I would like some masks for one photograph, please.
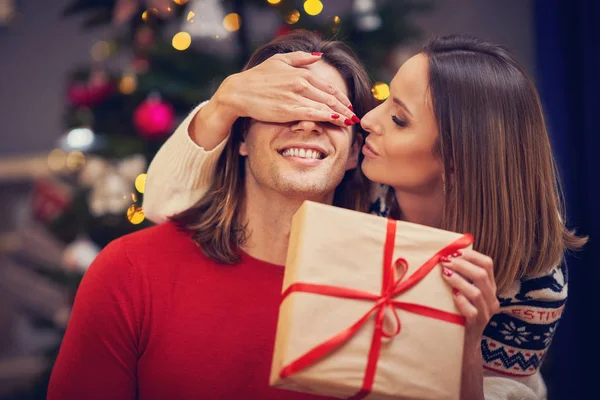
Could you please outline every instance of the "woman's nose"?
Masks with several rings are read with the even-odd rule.
[[[370,134],[378,134],[379,130],[376,117],[375,109],[374,109],[370,111],[361,119],[361,126],[364,130]]]

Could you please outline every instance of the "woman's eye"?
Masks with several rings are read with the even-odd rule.
[[[397,125],[401,127],[405,127],[407,126],[407,122],[398,118],[399,117],[393,116],[392,117],[392,121]]]

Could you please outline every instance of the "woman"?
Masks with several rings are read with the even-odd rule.
[[[476,238],[475,249],[490,257],[482,257],[476,252],[459,254],[445,263],[444,276],[456,292],[456,305],[467,320],[464,367],[475,372],[481,363],[486,370],[485,388],[486,398],[545,398],[545,389],[538,372],[541,361],[550,343],[566,298],[566,274],[562,261],[564,250],[581,248],[585,241],[568,231],[563,222],[561,201],[548,137],[539,100],[533,84],[515,59],[501,47],[469,37],[455,36],[434,39],[400,69],[391,84],[391,95],[387,100],[364,116],[361,125],[367,134],[362,170],[368,178],[384,185],[371,210],[394,218],[460,232],[472,232]],[[331,122],[331,116],[340,114],[345,99],[322,82],[315,81],[300,67],[270,59],[261,65],[227,79],[211,100],[188,117],[157,155],[149,169],[144,206],[146,214],[155,221],[187,209],[197,202],[211,183],[215,165],[225,144],[229,128],[239,116],[275,122],[284,122],[307,118]],[[463,386],[483,386],[482,376],[475,374],[463,380]],[[230,118],[211,120],[219,108],[229,110]]]

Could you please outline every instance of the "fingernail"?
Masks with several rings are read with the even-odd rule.
[[[455,288],[453,288],[452,291],[453,295],[456,295],[460,292]]]
[[[444,256],[440,257],[440,259],[441,262],[446,262],[446,263],[451,261],[451,260],[450,256]]]
[[[331,116],[332,119],[337,119],[341,116],[339,114],[333,113]]]
[[[449,277],[453,275],[453,271],[450,269],[446,267],[443,267],[442,271],[445,276]]]
[[[452,254],[452,257],[457,257],[462,256],[462,252],[460,250]]]
[[[351,105],[350,105],[347,107],[351,110],[350,111],[354,112],[353,106]]]
[[[321,52],[312,52],[311,54],[314,56],[321,56],[324,54]]]
[[[355,115],[351,118],[352,122],[357,123],[361,122],[360,121],[360,119]]]
[[[354,124],[354,122],[350,119],[346,118],[344,122],[346,126],[347,125],[350,126]]]

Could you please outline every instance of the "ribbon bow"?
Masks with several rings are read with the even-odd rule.
[[[382,289],[380,294],[375,294],[360,290],[336,286],[298,282],[289,286],[282,296],[282,302],[291,294],[295,292],[302,292],[342,298],[375,301],[373,307],[362,317],[348,328],[315,347],[282,369],[280,373],[281,378],[285,378],[310,366],[337,348],[355,335],[375,312],[375,327],[369,352],[367,364],[361,390],[350,398],[354,400],[362,399],[371,392],[383,337],[392,338],[401,332],[401,323],[397,309],[460,325],[465,325],[465,318],[460,315],[417,304],[398,301],[394,298],[417,284],[438,264],[441,257],[449,255],[473,243],[473,238],[470,234],[466,234],[439,251],[405,280],[403,280],[408,270],[408,262],[402,258],[392,261],[396,234],[396,220],[388,220],[384,248]],[[391,309],[396,323],[396,329],[391,333],[384,331],[384,315],[386,309]],[[398,265],[403,265],[403,271],[399,278],[395,279]]]

